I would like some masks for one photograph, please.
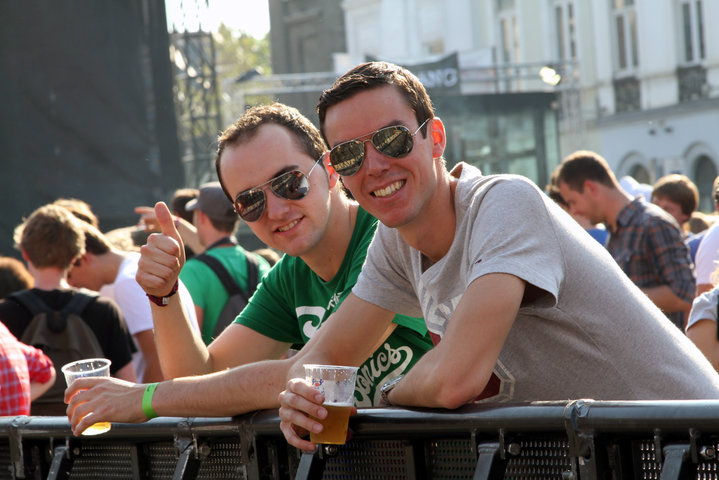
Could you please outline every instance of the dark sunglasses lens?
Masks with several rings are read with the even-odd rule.
[[[301,171],[292,171],[280,176],[274,180],[271,185],[272,190],[278,195],[283,198],[291,200],[297,200],[306,196],[309,191],[309,183],[307,178]]]
[[[248,222],[253,222],[259,219],[264,209],[265,201],[265,196],[263,190],[250,190],[250,191],[242,193],[236,198],[236,209],[241,218]]]
[[[372,143],[378,151],[388,156],[395,158],[399,158],[406,155],[411,152],[413,145],[412,134],[404,127],[398,126],[385,128],[378,131],[372,136]]]
[[[344,176],[350,176],[356,173],[361,167],[364,157],[365,151],[363,143],[358,141],[351,141],[338,145],[331,150],[330,155],[330,162],[337,173]]]

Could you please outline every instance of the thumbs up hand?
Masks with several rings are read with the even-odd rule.
[[[174,223],[174,218],[167,206],[164,202],[158,202],[155,206],[155,216],[160,227],[161,233],[154,233],[147,239],[147,244],[141,247],[141,257],[138,264],[138,270],[136,276],[136,280],[147,294],[161,297],[167,295],[172,289],[179,276],[180,271],[185,262],[185,252],[183,242]]]

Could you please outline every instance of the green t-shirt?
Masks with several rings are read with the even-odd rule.
[[[300,258],[285,255],[263,279],[252,299],[235,321],[275,340],[300,345],[306,344],[318,328],[337,308],[350,292],[356,281],[366,257],[367,250],[377,226],[377,220],[359,207],[353,234],[340,269],[332,280],[325,282],[308,267]],[[362,407],[377,405],[380,397],[379,387],[388,381],[408,371],[432,345],[423,319],[397,315],[393,321],[399,326],[359,369],[355,394],[355,406]]]
[[[180,279],[188,289],[195,305],[203,309],[203,319],[201,333],[203,341],[207,346],[213,339],[213,334],[218,318],[229,298],[228,294],[218,277],[208,265],[193,258],[188,260],[181,270]],[[246,257],[249,253],[242,246],[236,245],[229,247],[220,247],[212,248],[206,252],[220,261],[241,289],[247,289],[247,266]],[[256,255],[259,267],[258,278],[260,278],[269,271],[270,266],[267,261]]]

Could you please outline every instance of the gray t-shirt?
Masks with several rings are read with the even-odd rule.
[[[527,179],[512,175],[482,176],[477,168],[461,163],[451,173],[459,179],[454,198],[458,221],[453,242],[445,257],[423,271],[423,255],[405,243],[396,230],[380,225],[369,250],[367,260],[353,291],[359,297],[389,310],[411,316],[424,316],[431,334],[441,338],[462,295],[473,280],[491,273],[511,273],[539,289],[541,294],[531,301],[524,300],[493,370],[498,382],[490,401],[523,401],[592,398],[599,400],[629,400],[719,398],[719,376],[700,352],[624,274],[607,251],[587,234],[585,230]],[[478,329],[483,320],[477,317]]]

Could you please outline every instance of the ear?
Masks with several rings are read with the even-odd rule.
[[[583,186],[584,193],[588,193],[593,196],[596,196],[598,192],[598,183],[592,180],[585,180]]]
[[[329,182],[329,188],[332,189],[338,182],[340,177],[331,164],[329,158],[329,151],[323,155],[322,163],[326,166]]]
[[[428,129],[433,143],[432,152],[433,158],[439,158],[442,156],[446,146],[446,135],[445,128],[442,121],[439,117],[434,117],[428,124]]]

